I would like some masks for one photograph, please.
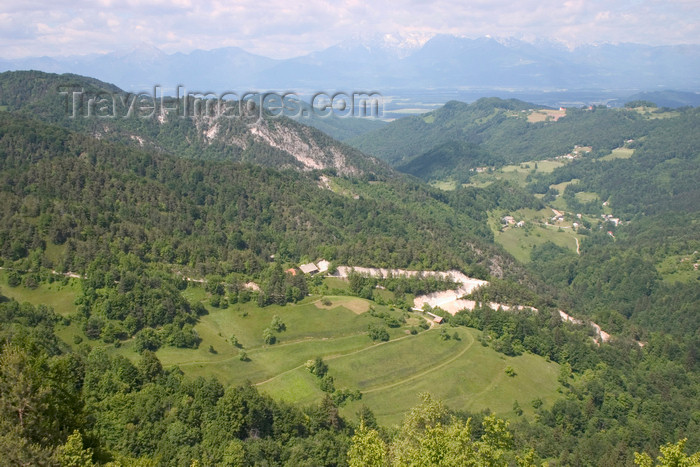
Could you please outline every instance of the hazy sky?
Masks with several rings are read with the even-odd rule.
[[[439,0],[375,1],[269,0],[200,1],[194,0],[51,0],[3,0],[0,6],[0,58],[78,55],[129,49],[142,42],[155,46],[168,53],[232,46],[238,46],[255,53],[277,58],[287,58],[322,49],[346,40],[390,34],[423,41],[435,34],[443,33],[474,37],[485,36],[559,40],[571,46],[587,43],[614,42],[633,42],[656,45],[700,43],[700,0]]]

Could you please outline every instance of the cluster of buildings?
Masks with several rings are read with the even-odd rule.
[[[314,275],[319,273],[323,273],[328,271],[330,266],[330,262],[326,260],[321,260],[316,263],[313,262],[300,265],[299,268],[303,274]],[[295,271],[293,274],[297,271],[293,270]]]
[[[620,218],[616,218],[609,214],[602,214],[601,216],[603,220],[603,222],[609,222],[616,226],[618,226],[620,222]]]
[[[517,227],[524,227],[525,223],[523,220],[516,222],[513,216],[507,215],[502,218],[501,221],[504,225],[508,226],[513,225]]]
[[[564,159],[571,160],[575,159],[579,157],[584,153],[588,153],[592,151],[592,147],[583,147],[576,145],[571,153],[567,153],[567,154],[555,157],[556,160],[560,160]]]

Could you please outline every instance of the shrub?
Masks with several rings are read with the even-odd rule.
[[[157,331],[151,328],[144,328],[136,334],[135,339],[135,347],[136,351],[140,353],[145,350],[156,351],[162,344],[160,336]]]
[[[266,328],[263,332],[263,340],[265,344],[272,345],[276,343],[276,337],[273,332],[270,328]]]
[[[323,361],[321,357],[317,357],[313,360],[308,360],[305,366],[310,372],[312,374],[322,379],[327,373],[328,369],[328,365]]]
[[[320,389],[325,392],[329,393],[333,393],[335,390],[334,383],[334,379],[333,377],[329,375],[325,375],[322,379],[321,377],[320,385]]]
[[[271,328],[278,333],[286,330],[286,326],[278,315],[274,315],[271,324]]]
[[[384,327],[374,324],[370,324],[368,327],[368,334],[370,338],[374,341],[388,341],[390,338],[388,331]]]
[[[25,287],[32,289],[34,289],[38,287],[40,280],[38,274],[27,274],[24,278],[23,283]]]
[[[20,274],[15,271],[10,271],[8,274],[7,278],[7,282],[10,287],[15,287],[19,286],[22,282],[22,278]]]
[[[86,322],[84,331],[86,335],[89,339],[96,339],[100,338],[104,324],[104,321],[99,317],[93,314]]]
[[[332,398],[336,405],[340,407],[344,405],[348,400],[353,401],[360,400],[362,397],[362,393],[358,389],[352,390],[347,388],[343,388],[335,391],[332,396]]]

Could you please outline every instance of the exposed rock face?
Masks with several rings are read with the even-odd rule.
[[[263,142],[292,156],[302,165],[304,170],[311,170],[316,169],[321,170],[330,168],[335,169],[340,175],[358,175],[360,171],[357,167],[349,164],[345,154],[339,147],[333,144],[321,144],[315,139],[311,128],[307,127],[286,125],[262,120],[255,125],[250,127],[248,132],[257,141]]]
[[[305,171],[333,169],[340,176],[359,176],[369,173],[379,174],[391,171],[387,166],[373,157],[367,156],[352,148],[332,139],[320,131],[285,118],[276,119],[266,118],[250,123],[235,120],[229,121],[224,119],[198,118],[194,121],[200,145],[207,146],[215,144],[238,147],[242,153],[255,145],[271,147],[276,156],[266,160],[244,159],[247,161],[264,165],[272,165],[276,168],[293,169]]]
[[[382,178],[391,176],[396,173],[384,163],[336,140],[317,129],[304,125],[282,115],[275,116],[260,110],[250,101],[243,107],[239,101],[189,96],[187,100],[160,96],[143,94],[143,103],[135,94],[124,91],[113,85],[86,77],[35,72],[12,72],[13,79],[1,89],[4,95],[27,95],[26,87],[32,90],[30,98],[10,105],[9,110],[30,113],[32,118],[38,117],[76,131],[90,134],[98,139],[135,145],[142,148],[165,152],[180,157],[243,162],[280,169],[291,169],[303,171],[332,170],[338,175],[354,177],[363,176]],[[68,91],[56,91],[67,87],[74,91],[72,100],[68,99]]]

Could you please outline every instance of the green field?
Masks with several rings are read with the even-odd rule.
[[[696,270],[695,265],[700,263],[700,254],[698,253],[683,255],[670,255],[657,265],[657,269],[666,283],[671,284],[677,282],[694,283],[700,279],[700,267]]]
[[[678,117],[681,113],[677,111],[663,111],[655,107],[638,107],[631,109],[642,115],[648,119],[665,119]]]
[[[538,161],[530,161],[515,165],[506,166],[501,170],[505,173],[511,172],[526,173],[531,173],[533,170],[538,173],[551,173],[557,168],[561,167],[567,164],[567,161],[557,160],[540,160]]]
[[[473,175],[470,179],[470,183],[464,186],[484,187],[498,180],[506,180],[517,184],[524,187],[527,183],[527,176],[531,174],[540,173],[550,173],[556,169],[567,164],[569,161],[557,160],[541,160],[537,161],[530,161],[517,164],[504,166],[491,172],[483,172]]]
[[[404,413],[417,403],[419,393],[428,392],[445,401],[449,407],[477,411],[488,408],[504,416],[512,416],[513,403],[517,400],[526,412],[533,413],[529,402],[538,397],[549,403],[556,396],[558,365],[534,356],[506,357],[480,345],[476,340],[479,331],[462,328],[458,331],[461,340],[442,341],[436,328],[415,336],[409,336],[382,344],[375,344],[345,355],[324,357],[330,368],[329,374],[335,378],[336,387],[359,388],[363,394],[362,400],[350,403],[340,412],[352,418],[362,404],[368,405],[383,424],[399,423]],[[264,383],[259,387],[277,398],[293,401],[311,402],[320,395],[311,376],[306,369],[300,366],[277,378]],[[508,365],[516,371],[516,377],[506,376],[505,369]]]
[[[599,159],[602,161],[607,161],[617,159],[626,159],[631,158],[634,152],[634,149],[621,147],[615,149],[609,154]]]
[[[440,189],[444,191],[451,191],[457,188],[457,182],[456,182],[452,180],[439,180],[441,181],[436,181],[430,182],[430,185],[434,187]]]
[[[567,181],[556,184],[550,185],[550,187],[559,191],[559,193],[563,193],[567,186],[573,184],[578,183],[581,181],[578,179],[573,179],[568,181]]]
[[[584,203],[599,200],[598,193],[581,191],[575,194],[575,198],[579,201]]]
[[[7,286],[7,271],[0,271],[0,280],[2,294],[19,302],[28,302],[34,305],[44,304],[52,307],[55,312],[63,316],[68,315],[76,310],[75,300],[80,293],[79,279],[68,279],[64,285],[62,276],[56,276],[56,281],[50,284],[42,283],[37,288],[31,289],[22,286],[16,287],[11,287]]]
[[[331,296],[332,305],[328,308],[320,304],[320,297],[309,297],[299,305],[271,306],[261,309],[252,304],[230,307],[226,310],[211,309],[210,314],[202,317],[196,329],[203,341],[197,350],[162,348],[157,354],[165,366],[177,365],[189,376],[215,376],[225,384],[240,384],[249,381],[274,398],[302,404],[318,402],[323,396],[317,380],[304,366],[307,360],[320,356],[328,364],[337,388],[359,389],[363,394],[362,400],[350,403],[340,411],[346,416],[354,417],[361,404],[366,404],[374,411],[381,423],[398,423],[406,411],[416,404],[418,392],[429,391],[455,408],[477,410],[488,408],[505,416],[511,416],[513,403],[517,399],[524,408],[537,396],[548,402],[556,395],[558,366],[536,356],[506,357],[475,342],[479,331],[459,327],[460,340],[441,341],[437,328],[414,335],[409,334],[406,327],[390,329],[391,341],[376,344],[366,336],[366,327],[371,322],[381,322],[367,313],[357,313],[371,305],[384,312],[389,309],[355,297]],[[276,313],[286,324],[287,330],[279,334],[279,343],[269,346],[262,343],[262,332]],[[225,340],[234,333],[250,360],[245,362],[239,359],[240,350]],[[514,378],[507,377],[504,372],[505,366],[512,366],[519,375]],[[126,345],[119,350],[127,357],[137,357]],[[215,355],[208,351],[210,344],[217,351]],[[401,316],[402,312],[390,311],[394,316]],[[202,293],[201,289],[193,289],[195,293]]]
[[[189,377],[216,377],[224,384],[243,384],[249,381],[276,399],[305,404],[317,403],[324,396],[317,379],[304,366],[308,360],[321,356],[327,364],[336,388],[359,389],[363,394],[362,400],[349,403],[341,409],[342,415],[353,418],[363,403],[373,410],[381,424],[399,423],[405,412],[416,404],[419,392],[429,392],[442,399],[452,408],[477,411],[488,408],[502,416],[513,417],[513,403],[517,400],[526,413],[532,413],[531,401],[539,397],[547,403],[557,395],[558,365],[532,355],[509,358],[477,342],[480,331],[467,328],[447,328],[451,337],[456,332],[460,338],[443,340],[437,327],[411,335],[409,329],[424,319],[418,313],[407,313],[355,297],[345,296],[312,296],[295,305],[258,307],[252,302],[232,305],[225,309],[210,307],[204,288],[194,286],[184,291],[187,300],[203,302],[210,313],[201,317],[195,328],[202,340],[198,349],[162,348],[156,352],[164,367],[178,366]],[[71,279],[66,286],[56,282],[33,289],[2,285],[2,294],[23,301],[51,304],[61,315],[68,316],[76,310],[74,302],[79,293],[78,279]],[[98,346],[136,361],[139,357],[131,340],[123,341],[119,347],[86,338],[79,323],[75,320],[69,324],[58,324],[57,335],[71,346],[77,337],[93,346]],[[383,323],[368,312],[370,306],[407,321],[402,327],[389,329],[390,341],[374,343],[366,334],[368,323]],[[263,342],[262,333],[276,314],[282,319],[287,329],[276,334],[278,342],[270,346]],[[331,279],[324,285],[337,289],[348,282]],[[506,376],[505,369],[508,365],[516,371],[516,377]],[[229,340],[233,334],[241,345],[235,347]],[[244,351],[249,359],[242,362],[239,354]]]
[[[530,261],[530,254],[534,246],[539,246],[550,241],[560,246],[576,252],[576,235],[569,231],[565,230],[561,232],[556,227],[547,227],[535,226],[529,233],[522,229],[518,229],[512,228],[504,232],[497,232],[495,235],[495,241],[502,246],[512,255],[521,262],[526,263]]]
[[[400,422],[403,414],[417,403],[419,393],[428,392],[441,399],[450,407],[473,411],[480,411],[487,407],[497,414],[507,417],[513,416],[513,405],[516,400],[526,413],[534,414],[530,402],[539,397],[546,403],[552,402],[557,394],[557,384],[558,365],[532,355],[525,355],[517,357],[507,357],[481,345],[475,341],[478,331],[470,329],[461,329],[462,340],[453,346],[451,354],[435,361],[431,366],[415,373],[415,377],[407,376],[395,382],[388,382],[379,387],[370,387],[365,390],[362,401],[352,403],[344,410],[347,415],[354,413],[364,403],[374,410],[381,423],[391,424]],[[437,341],[437,331],[430,331],[423,336],[424,346],[430,342],[439,349],[454,344]],[[409,360],[417,357],[417,353],[424,350],[415,343],[413,349],[408,349],[407,356]],[[505,370],[509,365],[517,372],[515,377],[506,376]],[[331,362],[331,374],[334,367]],[[405,343],[405,348],[411,344]]]
[[[507,212],[503,211],[493,212],[489,214],[489,225],[494,233],[495,241],[505,248],[508,252],[521,262],[526,263],[530,261],[530,254],[534,246],[539,246],[549,241],[575,252],[577,248],[576,238],[580,239],[580,235],[576,233],[572,227],[572,222],[566,221],[556,225],[546,225],[553,214],[550,209],[535,210],[531,209],[523,209],[508,213],[513,216],[516,222],[522,220],[526,222],[526,227],[508,226],[504,227],[500,220]]]

